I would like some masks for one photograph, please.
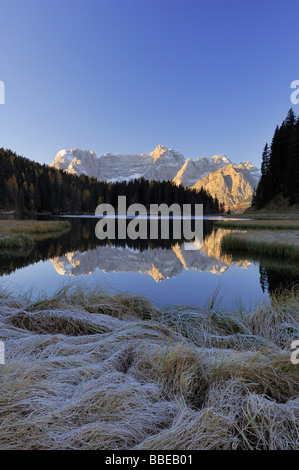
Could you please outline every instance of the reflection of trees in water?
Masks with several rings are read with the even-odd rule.
[[[247,251],[235,252],[230,252],[226,249],[225,254],[231,256],[231,260],[235,262],[247,260],[249,262],[258,263],[260,275],[260,284],[263,291],[264,292],[274,293],[278,289],[288,290],[294,287],[294,285],[299,285],[299,267],[298,263],[292,263],[291,261],[287,260],[272,259],[268,257],[260,257],[252,254]]]
[[[52,238],[38,241],[30,251],[26,252],[0,252],[0,275],[9,274],[18,269],[40,261],[45,261],[49,259],[62,256],[69,252],[73,252],[77,251],[82,252],[106,245],[132,248],[141,251],[148,249],[159,248],[170,250],[173,245],[183,243],[187,240],[183,238],[179,240],[172,237],[172,224],[170,224],[170,237],[166,240],[138,240],[134,241],[129,239],[119,240],[98,240],[95,235],[95,227],[98,219],[72,218],[66,220],[70,220],[72,227],[70,232],[63,234],[57,238]],[[203,239],[213,231],[213,221],[205,220],[203,224]]]
[[[299,266],[284,265],[277,263],[274,265],[268,264],[261,262],[259,270],[260,272],[260,282],[263,292],[267,291],[271,294],[275,292],[278,289],[288,290],[299,284]]]

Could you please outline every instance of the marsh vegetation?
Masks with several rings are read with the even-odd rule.
[[[100,290],[77,285],[72,288],[60,290],[55,296],[34,301],[5,294],[1,295],[1,337],[6,347],[6,365],[0,368],[0,449],[7,449],[231,449],[297,449],[299,432],[299,366],[290,363],[291,342],[299,338],[299,290],[272,295],[271,302],[258,305],[254,310],[223,311],[219,308],[216,293],[205,309],[170,306],[159,309],[143,298],[125,294],[109,295]]]

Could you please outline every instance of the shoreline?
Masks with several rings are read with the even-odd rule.
[[[71,227],[70,222],[56,221],[44,221],[30,220],[8,219],[9,220],[0,219],[0,248],[6,250],[15,249],[20,250],[33,247],[38,240],[50,238],[64,233],[69,231]]]
[[[265,219],[259,220],[247,219],[227,219],[222,221],[216,221],[214,225],[219,228],[227,229],[254,230],[270,230],[268,231],[277,230],[299,230],[299,220],[291,220],[287,219],[277,220],[269,220]]]
[[[286,231],[272,231],[257,230],[253,231],[248,231],[229,234],[224,236],[221,242],[221,248],[224,253],[239,252],[282,259],[299,260],[299,232],[284,230]]]

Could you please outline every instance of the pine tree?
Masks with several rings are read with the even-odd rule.
[[[270,165],[270,150],[267,143],[264,148],[262,157],[261,174],[261,178],[256,191],[255,190],[254,196],[252,201],[252,205],[255,205],[258,209],[264,206],[266,202],[270,200],[272,196],[271,188]]]
[[[294,111],[290,109],[285,119],[280,127],[277,126],[272,140],[271,149],[266,145],[263,152],[261,171],[262,175],[255,194],[251,203],[259,209],[262,207],[278,193],[282,193],[284,197],[289,198],[289,203],[292,204],[299,201],[299,121],[296,117]]]

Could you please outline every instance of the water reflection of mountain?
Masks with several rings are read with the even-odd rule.
[[[138,272],[152,276],[156,282],[175,277],[185,270],[191,269],[219,274],[225,272],[230,265],[237,264],[246,267],[250,264],[246,261],[232,262],[230,256],[222,256],[220,246],[221,239],[224,234],[224,230],[211,231],[211,232],[206,231],[202,245],[197,242],[187,245],[173,241],[168,249],[164,249],[160,247],[154,247],[141,250],[126,246],[109,245],[103,246],[99,246],[94,249],[84,252],[76,251],[67,253],[63,256],[53,258],[52,261],[57,272],[62,275],[79,276],[90,274],[98,268],[106,272]]]
[[[284,263],[269,259],[252,258],[245,254],[239,253],[237,257],[221,254],[220,242],[225,231],[218,229],[213,229],[213,222],[205,219],[203,229],[203,244],[193,251],[185,250],[185,240],[144,240],[138,241],[122,240],[106,242],[97,240],[95,233],[96,219],[76,218],[70,218],[72,228],[70,232],[55,239],[40,240],[29,252],[8,252],[0,251],[0,275],[9,274],[16,270],[41,261],[51,260],[59,274],[75,276],[85,275],[91,273],[97,268],[107,272],[141,272],[153,277],[157,282],[176,276],[184,270],[192,270],[203,271],[218,274],[224,273],[230,266],[235,265],[245,268],[253,263],[258,263],[260,270],[260,280],[262,288],[272,292],[280,286],[287,288],[299,280],[298,264]]]
[[[57,258],[70,256],[69,253],[84,254],[89,257],[88,251],[95,250],[99,247],[111,247],[115,246],[133,250],[139,252],[150,249],[171,250],[172,245],[184,243],[184,240],[173,240],[170,232],[170,238],[166,240],[141,240],[133,241],[129,239],[125,240],[101,241],[96,238],[95,233],[95,227],[98,220],[94,218],[69,218],[72,226],[71,231],[62,235],[57,238],[48,239],[39,241],[27,251],[0,251],[0,275],[9,274],[16,270],[38,262]],[[213,223],[210,221],[204,221],[203,232],[203,239],[213,231]]]

